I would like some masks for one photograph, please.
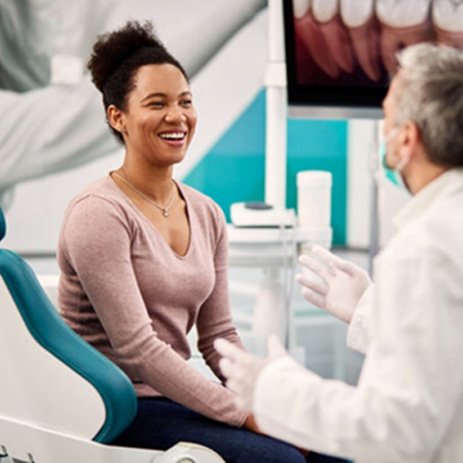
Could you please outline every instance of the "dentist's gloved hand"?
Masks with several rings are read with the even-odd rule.
[[[287,355],[286,351],[280,342],[277,336],[269,336],[268,345],[268,357],[262,358],[248,353],[237,347],[233,344],[223,339],[219,339],[214,342],[214,346],[219,353],[223,357],[220,361],[219,365],[223,374],[227,379],[226,386],[237,395],[236,401],[239,406],[247,410],[252,410],[253,395],[256,382],[260,372],[266,365],[282,356]]]
[[[302,287],[301,291],[305,299],[316,306],[326,310],[345,322],[350,322],[358,302],[365,291],[372,283],[370,278],[364,270],[350,262],[340,258],[319,246],[314,246],[309,255],[303,255],[299,257],[299,262],[305,269],[304,273],[296,274],[296,280]]]

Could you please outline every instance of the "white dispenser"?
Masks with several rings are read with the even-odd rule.
[[[331,248],[332,231],[330,223],[331,217],[331,199],[332,175],[329,171],[313,170],[302,171],[297,174],[297,208],[298,224],[301,229],[315,238],[313,241],[327,248]],[[300,250],[302,254],[312,243],[301,243]]]

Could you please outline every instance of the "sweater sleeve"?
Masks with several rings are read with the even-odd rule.
[[[85,292],[111,345],[118,363],[128,374],[131,378],[138,378],[158,391],[166,397],[210,418],[240,427],[245,420],[246,412],[236,407],[233,394],[223,386],[207,379],[191,366],[166,343],[159,338],[153,326],[143,299],[131,261],[131,233],[129,221],[120,207],[100,197],[90,196],[74,205],[68,215],[62,234],[62,244],[64,257],[74,269]]]
[[[222,338],[226,339],[241,348],[244,348],[232,320],[229,296],[228,283],[228,243],[225,219],[222,212],[217,207],[216,211],[214,228],[216,231],[216,246],[214,258],[215,278],[215,283],[214,288],[211,294],[202,306],[197,319],[198,341],[198,348],[206,362],[217,377],[224,381],[224,378],[219,367],[219,362],[221,357],[214,347],[213,344],[216,339]]]

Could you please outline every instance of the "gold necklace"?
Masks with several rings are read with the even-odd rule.
[[[175,200],[176,195],[175,194],[175,184],[172,180],[172,194],[167,204],[168,205],[163,206],[157,203],[152,199],[133,185],[125,178],[125,172],[123,177],[115,171],[111,173],[136,193],[145,200],[152,205],[161,210],[164,217],[167,218],[169,217],[169,210],[172,206]]]

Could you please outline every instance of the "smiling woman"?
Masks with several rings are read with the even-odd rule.
[[[196,125],[196,114],[192,101],[192,97],[186,77],[174,64],[149,64],[141,66],[133,77],[136,84],[127,99],[124,110],[111,103],[107,109],[109,123],[115,130],[122,134],[127,154],[125,169],[125,174],[139,166],[134,165],[140,163],[140,159],[132,160],[140,153],[147,153],[144,161],[148,164],[153,163],[160,167],[170,167],[184,158],[187,149],[193,136]],[[132,176],[137,175],[133,171]]]
[[[222,380],[218,365],[220,358],[213,347],[214,339],[224,337],[241,349],[242,343],[232,322],[228,294],[226,225],[222,211],[211,199],[172,178],[173,166],[183,160],[195,131],[196,116],[187,75],[181,65],[169,53],[153,32],[151,25],[130,22],[121,29],[99,37],[88,65],[95,85],[101,91],[110,129],[125,148],[124,160],[120,167],[89,186],[72,201],[66,212],[59,241],[58,260],[60,268],[59,303],[64,318],[75,331],[123,369],[132,380],[139,398],[139,410],[134,422],[115,442],[120,445],[164,449],[181,440],[199,443],[214,449],[228,462],[244,463],[250,461],[283,462],[302,462],[306,459],[296,447],[259,434],[252,416],[235,403],[233,394],[221,383],[208,380],[187,362],[190,356],[187,334],[196,324],[199,350],[214,373]]]

